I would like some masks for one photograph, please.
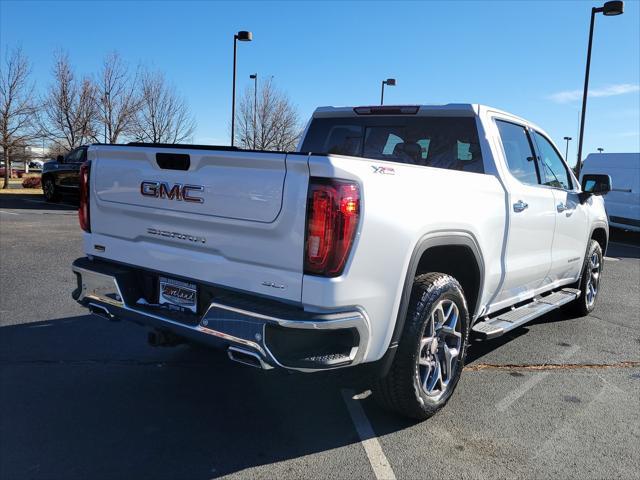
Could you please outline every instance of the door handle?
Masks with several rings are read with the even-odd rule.
[[[513,210],[518,213],[524,211],[527,207],[528,209],[528,205],[527,203],[522,201],[523,200],[518,200],[518,202],[514,203],[513,206]]]

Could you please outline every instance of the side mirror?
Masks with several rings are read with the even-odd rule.
[[[584,174],[582,180],[582,188],[583,192],[590,193],[594,195],[604,195],[611,191],[612,186],[611,183],[611,179],[609,175],[599,174]]]
[[[56,161],[59,163],[64,163],[64,157],[63,155],[59,155],[56,157]]]
[[[609,175],[599,174],[585,174],[582,178],[582,191],[579,195],[580,203],[584,203],[591,195],[605,195],[610,192],[612,187],[611,183],[611,179]]]

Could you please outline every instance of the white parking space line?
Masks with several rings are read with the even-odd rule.
[[[510,406],[524,395],[553,372],[549,371],[543,371],[534,375],[517,388],[511,392],[500,401],[496,405],[497,410],[501,412],[507,410]],[[557,363],[562,363],[575,354],[581,347],[574,345],[560,356],[557,361]]]
[[[609,261],[616,262],[621,260],[618,258],[613,257],[609,257],[605,256],[604,259],[605,261]]]
[[[8,212],[9,211],[0,210],[0,213],[4,213],[10,215],[17,215],[15,216],[19,215],[18,213]]]
[[[354,391],[350,389],[342,389],[343,399],[346,405],[361,442],[377,480],[395,480],[396,477],[385,455],[369,421],[359,401],[367,396],[366,394],[356,395]]]

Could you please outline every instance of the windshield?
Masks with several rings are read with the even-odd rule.
[[[302,146],[302,151],[320,154],[337,154],[362,157],[409,164],[482,173],[484,172],[475,119],[471,117],[386,117],[322,118],[313,120]]]

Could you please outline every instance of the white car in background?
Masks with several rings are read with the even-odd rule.
[[[612,190],[607,196],[605,204],[610,226],[640,233],[640,153],[598,153],[588,155],[582,167],[581,178],[586,174],[605,174],[611,177]]]

